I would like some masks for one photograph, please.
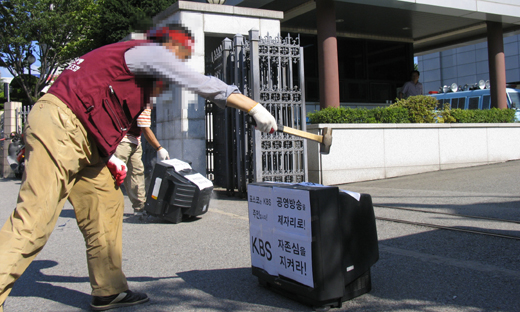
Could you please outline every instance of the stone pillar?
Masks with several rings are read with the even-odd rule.
[[[333,107],[340,107],[339,77],[337,41],[336,34],[336,21],[334,0],[316,0],[317,22],[317,29],[319,68],[320,104],[320,108]]]
[[[206,174],[206,135],[205,112],[205,100],[184,88],[172,86],[171,90],[157,99],[156,108],[156,136],[162,146],[168,150],[170,157],[192,162],[192,168],[204,175]],[[260,34],[275,36],[280,32],[280,18],[264,18],[257,16],[237,15],[233,14],[234,6],[220,6],[220,12],[212,12],[215,7],[208,4],[179,1],[167,10],[168,15],[162,16],[160,22],[155,26],[162,26],[172,23],[180,23],[189,29],[195,38],[195,44],[194,53],[191,59],[187,61],[187,65],[201,73],[205,73],[205,34],[224,37],[236,34],[246,34],[252,28],[260,29]]]
[[[22,125],[20,116],[16,113],[17,109],[21,109],[23,103],[19,102],[6,102],[4,105],[4,134],[7,138],[3,141],[2,156],[2,165],[1,169],[3,178],[7,178],[14,177],[14,173],[10,167],[7,161],[8,151],[8,147],[11,142],[9,138],[10,133],[16,132],[18,127],[21,132],[21,125]]]
[[[507,109],[506,84],[506,80],[505,61],[503,39],[502,23],[487,21],[487,28],[488,52],[489,65],[490,81],[491,90],[490,91],[492,107],[496,107],[502,109]]]

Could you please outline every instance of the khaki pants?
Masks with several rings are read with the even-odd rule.
[[[144,166],[142,160],[142,149],[140,144],[136,145],[129,142],[121,142],[115,151],[114,155],[126,163],[128,168],[127,175],[124,181],[124,185],[128,196],[132,204],[134,211],[143,211],[146,201],[145,179],[144,174]]]
[[[128,290],[126,279],[122,271],[122,223],[124,204],[122,192],[115,187],[115,183],[104,161],[100,157],[97,149],[88,138],[84,128],[70,109],[55,96],[47,94],[38,101],[30,112],[25,132],[26,148],[26,167],[19,194],[17,206],[0,231],[0,307],[4,302],[14,283],[29,265],[46,243],[53,230],[67,197],[74,207],[78,225],[85,239],[89,275],[93,296],[106,296]]]

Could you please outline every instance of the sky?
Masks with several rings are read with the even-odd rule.
[[[2,78],[5,77],[13,77],[6,68],[2,67],[0,67],[0,75]]]
[[[0,70],[1,78],[10,77],[12,78],[14,76],[4,67],[0,67]],[[38,70],[40,66],[40,63],[38,59],[31,67],[31,73],[38,73]]]
[[[33,55],[37,58],[35,63],[31,65],[31,74],[35,73],[39,73],[38,72],[40,65],[40,60],[38,59],[39,49],[39,45],[34,42],[34,48]],[[0,74],[1,74],[0,78],[9,77],[13,77],[9,71],[4,67],[0,67]]]

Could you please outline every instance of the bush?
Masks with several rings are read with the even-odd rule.
[[[401,107],[387,107],[385,108],[379,107],[372,110],[377,120],[381,123],[409,123],[408,114],[408,109]]]
[[[469,110],[455,109],[451,110],[451,116],[455,117],[457,123],[509,123],[515,121],[515,109],[504,109],[492,108],[488,110]]]
[[[408,123],[408,111],[404,108],[382,108],[380,107],[372,109],[356,108],[349,108],[341,107],[337,108],[333,107],[329,107],[313,113],[308,114],[311,123],[315,124],[318,123]]]
[[[456,120],[451,114],[451,109],[449,104],[447,103],[445,103],[442,108],[438,107],[436,120],[440,123],[452,123],[456,122]]]
[[[31,105],[35,103],[38,98],[32,98],[32,102],[28,97],[23,88],[21,78],[17,76],[11,82],[10,87],[11,85],[10,100],[13,101],[21,102],[23,106]],[[38,78],[32,75],[24,74],[24,79],[28,79],[28,86],[32,92],[36,86]]]
[[[4,103],[8,101],[7,100],[4,96],[4,94],[3,90],[1,91],[0,92],[0,110],[3,110],[4,107]]]
[[[467,110],[457,109],[451,110],[449,104],[445,104],[442,108],[438,106],[438,101],[434,97],[426,96],[413,96],[406,99],[400,100],[388,107],[380,107],[372,109],[338,107],[340,108],[329,107],[313,113],[309,113],[308,116],[311,124],[324,123],[451,123],[455,122],[460,123],[506,123],[515,121],[515,109],[500,109],[494,108],[487,110]]]
[[[437,99],[429,96],[420,95],[418,96],[411,96],[406,99],[402,99],[391,105],[390,107],[402,107],[408,109],[408,118],[410,122],[415,123],[428,123],[441,122],[441,120],[437,120],[437,114],[435,110],[438,104]]]

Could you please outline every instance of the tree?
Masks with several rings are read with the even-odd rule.
[[[86,35],[92,28],[92,24],[97,18],[97,0],[2,0],[0,6],[0,56],[6,67],[13,76],[18,78],[20,84],[28,99],[29,103],[33,104],[38,98],[42,89],[49,84],[52,77],[56,74],[57,70],[64,67],[73,59],[87,52],[92,45]],[[34,78],[24,74],[30,70],[28,61],[35,52],[40,64],[40,76],[34,84]]]
[[[136,31],[144,31],[148,29],[152,26],[152,17],[161,12],[178,0],[99,0],[99,14],[96,26],[89,34],[93,49],[101,46],[117,42],[121,40],[130,33]]]
[[[4,109],[4,103],[8,100],[5,97],[4,92],[2,87],[2,91],[0,91],[0,111]]]
[[[32,105],[34,101],[38,98],[32,98],[34,99],[29,98],[25,92],[24,87],[22,81],[25,83],[29,90],[34,90],[39,78],[35,76],[27,74],[22,74],[17,76],[11,81],[10,85],[10,100],[13,101],[21,102],[23,106]]]

